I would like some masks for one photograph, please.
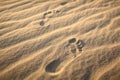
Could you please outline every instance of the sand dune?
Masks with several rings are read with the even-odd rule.
[[[0,0],[0,80],[120,80],[120,0]]]

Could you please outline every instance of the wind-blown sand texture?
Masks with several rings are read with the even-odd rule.
[[[0,80],[120,80],[120,0],[0,0]]]

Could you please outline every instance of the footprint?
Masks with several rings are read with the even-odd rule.
[[[45,22],[44,24],[44,21],[41,21],[40,24],[42,26],[44,26]]]
[[[61,62],[61,60],[59,59],[57,59],[53,61],[47,65],[45,70],[48,72],[55,72],[57,68]]]
[[[68,3],[67,2],[64,2],[60,3],[60,5],[64,5]]]
[[[79,51],[82,51],[82,47],[83,48],[85,44],[83,40],[78,40],[76,43],[77,47]]]

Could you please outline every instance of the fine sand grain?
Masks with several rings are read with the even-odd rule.
[[[120,80],[120,0],[0,0],[0,80]]]

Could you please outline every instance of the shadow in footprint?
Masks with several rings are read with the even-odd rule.
[[[82,47],[83,48],[85,44],[83,40],[78,40],[76,43],[77,47],[79,51],[82,51]]]
[[[67,4],[67,2],[63,2],[59,5],[63,5]]]
[[[57,59],[53,61],[47,65],[45,70],[48,72],[55,72],[57,68],[61,62],[61,60],[59,59]]]
[[[74,57],[76,57],[76,49],[75,45],[71,45],[71,47],[70,45],[71,51]]]
[[[40,24],[42,26],[44,26],[45,22],[44,24],[44,21],[41,21]]]
[[[67,47],[76,42],[76,38],[72,38],[70,39],[69,39],[67,44],[66,47]]]
[[[72,38],[67,42],[71,43],[75,43],[76,42],[76,38]]]
[[[49,11],[44,14],[45,15],[47,15],[52,13],[53,12]]]
[[[53,12],[51,11],[47,11],[49,12],[45,12],[43,15],[43,18],[47,18],[45,17]]]

